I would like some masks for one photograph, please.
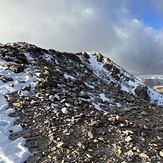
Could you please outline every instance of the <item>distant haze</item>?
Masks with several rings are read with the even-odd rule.
[[[127,70],[133,73],[146,74],[156,74],[163,73],[163,32],[162,28],[163,4],[163,0],[85,0],[11,0],[1,0],[0,9],[0,42],[2,43],[23,41],[38,45],[44,48],[52,48],[61,51],[77,52],[78,51],[98,51],[111,58],[115,62]]]

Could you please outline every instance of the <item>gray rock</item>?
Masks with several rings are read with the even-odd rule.
[[[64,106],[61,110],[63,114],[68,114],[68,109],[65,107]]]

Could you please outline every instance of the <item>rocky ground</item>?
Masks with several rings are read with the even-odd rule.
[[[29,44],[20,45],[17,44],[13,45],[1,45],[1,53],[0,58],[10,63],[3,66],[17,73],[22,72],[29,67],[33,67],[33,72],[24,72],[30,76],[37,76],[36,86],[35,90],[31,89],[30,85],[10,95],[6,95],[6,99],[9,103],[9,108],[14,108],[15,112],[9,115],[15,117],[20,117],[14,124],[19,124],[23,127],[22,131],[14,133],[11,131],[10,139],[13,140],[22,136],[26,139],[26,145],[32,154],[25,163],[33,163],[37,162],[44,163],[74,163],[111,163],[109,162],[122,163],[148,163],[163,163],[163,111],[162,107],[155,104],[151,104],[141,97],[137,97],[119,89],[117,83],[107,83],[92,72],[87,65],[81,62],[80,56],[83,56],[87,63],[87,53],[79,53],[75,54],[58,52],[54,50],[45,50]],[[0,81],[7,82],[13,80],[4,76],[0,76]],[[25,90],[31,92],[25,96],[20,93]],[[24,53],[30,54],[31,60],[24,55]],[[97,59],[99,62],[102,58],[97,55]],[[109,63],[105,65],[109,71]]]

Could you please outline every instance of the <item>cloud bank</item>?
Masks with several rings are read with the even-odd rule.
[[[161,15],[163,14],[161,6],[162,0],[157,1],[153,0],[146,1],[122,0],[88,0],[38,0],[17,0],[13,1],[7,0],[2,0],[0,7],[0,18],[1,22],[0,29],[0,42],[4,43],[9,42],[14,42],[23,41],[35,44],[45,48],[51,48],[62,51],[76,52],[79,51],[98,51],[111,58],[115,62],[132,73],[148,74],[159,73],[163,73],[163,30],[157,31],[151,27],[146,26],[144,22],[136,17],[135,11],[142,13],[148,5]]]

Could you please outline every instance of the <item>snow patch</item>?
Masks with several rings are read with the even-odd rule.
[[[60,98],[58,94],[54,94],[54,97],[58,99],[59,101],[60,99]]]
[[[65,73],[64,76],[67,80],[68,79],[74,80],[76,79],[72,76]]]
[[[16,91],[21,89],[21,87],[26,86],[31,86],[31,90],[35,88],[35,83],[33,82],[37,80],[36,76],[30,77],[25,75],[25,72],[19,73],[15,73],[10,70],[6,70],[4,67],[0,66],[0,75],[4,75],[6,77],[10,77],[14,80],[6,83],[0,82],[0,132],[0,162],[5,163],[21,163],[25,161],[30,155],[28,148],[24,147],[24,146],[26,142],[24,138],[17,138],[17,139],[13,141],[9,140],[10,131],[15,132],[21,131],[22,127],[19,125],[14,125],[14,122],[18,119],[16,118],[7,116],[15,110],[11,109],[6,109],[8,108],[8,104],[4,96],[8,94],[14,93]],[[26,96],[29,92],[27,91],[21,91],[21,96]],[[29,60],[33,61],[33,59],[30,55],[26,54],[26,58],[27,56]],[[30,69],[26,69],[27,72],[31,72]],[[0,63],[4,61],[0,59]],[[13,86],[13,87],[9,85],[10,84],[14,85]]]
[[[48,61],[52,61],[53,57],[52,56],[48,54],[45,54],[44,53],[43,58]]]
[[[100,111],[102,110],[100,107],[100,103],[95,104],[97,103],[93,103],[93,104],[95,108],[96,109]]]
[[[104,101],[110,101],[110,99],[105,96],[106,95],[102,93],[98,95],[100,96],[100,98]]]
[[[97,60],[96,56],[93,56],[90,52],[86,53],[89,55],[89,60],[90,64],[88,65],[94,72],[99,78],[105,80],[104,75],[105,77],[109,75],[109,72],[103,67],[103,63],[97,62]]]
[[[86,86],[87,86],[92,89],[96,89],[95,88],[94,86],[89,84],[85,82]]]

